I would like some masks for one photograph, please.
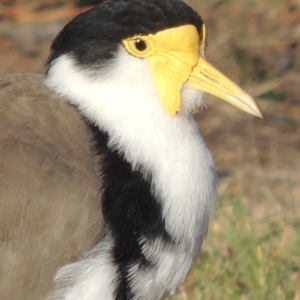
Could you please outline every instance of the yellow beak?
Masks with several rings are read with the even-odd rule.
[[[206,61],[203,57],[199,57],[198,64],[194,67],[189,79],[189,80],[193,88],[197,89],[215,96],[226,101],[231,104],[246,112],[259,117],[263,117],[261,111],[254,99],[233,82],[214,67]]]

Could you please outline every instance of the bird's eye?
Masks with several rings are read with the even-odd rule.
[[[146,38],[140,37],[132,37],[134,38],[130,38],[123,40],[123,44],[128,52],[133,55],[140,58],[144,58],[148,57],[151,53],[151,44]]]
[[[146,50],[147,49],[147,45],[146,42],[141,39],[136,39],[135,42],[135,46],[138,51],[142,51],[141,52]]]

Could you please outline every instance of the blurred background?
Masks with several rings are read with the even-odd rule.
[[[230,78],[240,85],[257,100],[263,112],[264,119],[254,118],[212,97],[208,97],[208,109],[196,115],[202,133],[215,159],[219,177],[219,197],[211,223],[209,234],[196,265],[185,284],[176,296],[176,300],[195,299],[286,299],[300,300],[300,0],[191,0],[187,2],[200,13],[206,24],[208,35],[207,59]],[[43,73],[51,42],[63,26],[75,15],[102,1],[92,0],[0,0],[0,75],[23,72]]]

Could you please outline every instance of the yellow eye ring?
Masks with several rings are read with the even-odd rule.
[[[123,44],[129,53],[137,57],[139,57],[144,58],[150,56],[148,55],[151,49],[150,44],[150,43],[141,37],[135,37],[133,38],[128,38],[130,39],[123,40]]]

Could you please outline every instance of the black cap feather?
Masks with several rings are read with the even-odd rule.
[[[64,54],[69,54],[75,57],[78,64],[96,67],[101,66],[113,58],[120,44],[121,40],[137,34],[154,34],[162,30],[188,24],[194,25],[197,29],[200,35],[203,23],[199,14],[181,0],[109,0],[97,6],[90,10],[79,15],[66,25],[53,42],[50,55],[47,64],[50,65],[52,61]]]

